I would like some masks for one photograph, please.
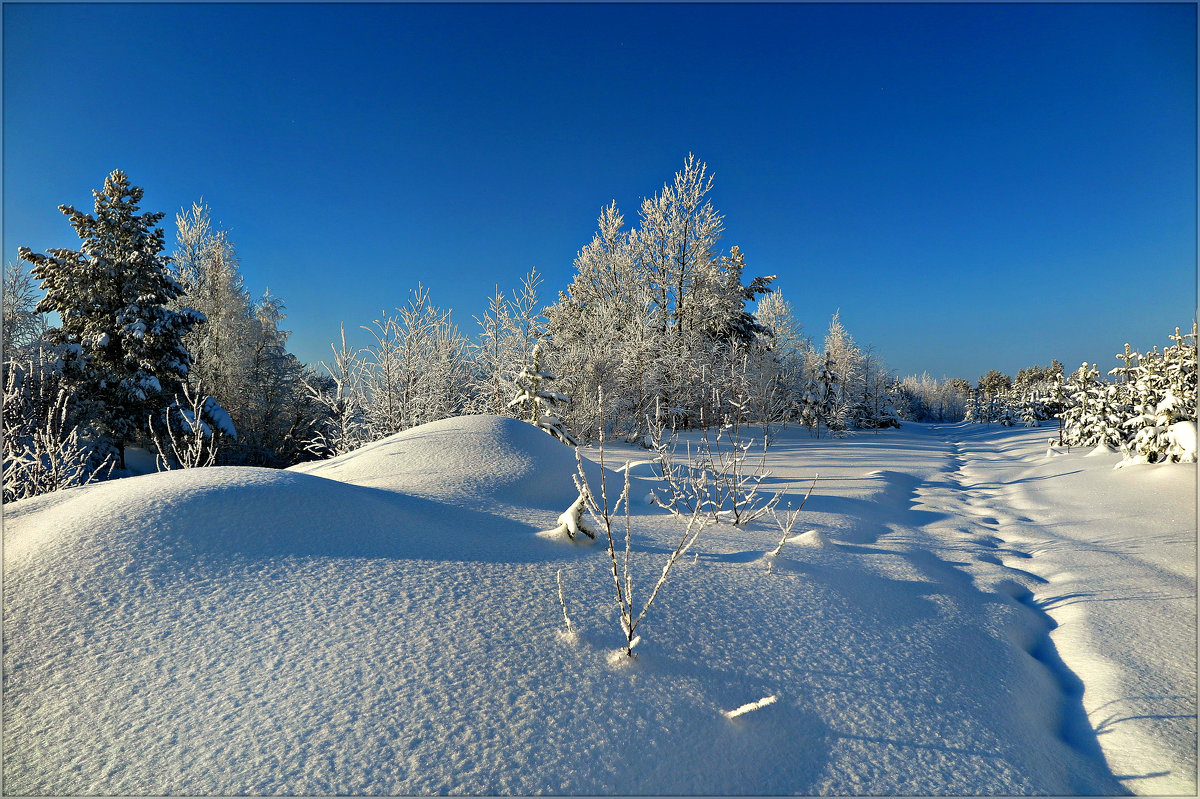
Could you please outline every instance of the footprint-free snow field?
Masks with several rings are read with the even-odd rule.
[[[743,527],[709,526],[678,565],[642,624],[636,660],[613,655],[623,641],[605,547],[541,535],[575,499],[573,451],[522,421],[482,416],[451,419],[410,430],[337,459],[281,471],[223,466],[129,478],[25,500],[4,508],[3,779],[7,794],[122,795],[152,794],[1192,794],[1196,789],[1196,465],[1114,467],[1116,454],[1047,450],[1051,430],[919,424],[832,440],[789,429],[778,435],[768,455],[770,484],[797,505],[817,472],[820,476],[792,536],[772,558],[780,533],[767,518]],[[633,593],[635,606],[645,599],[681,531],[680,520],[645,499],[657,484],[648,467],[633,468]],[[620,488],[622,461],[647,457],[644,450],[615,445],[606,449],[607,483]],[[583,449],[594,489],[599,483],[598,451]],[[566,635],[557,575],[576,634]]]

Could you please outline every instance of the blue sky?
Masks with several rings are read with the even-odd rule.
[[[1070,369],[1086,358],[1110,367],[1125,340],[1140,350],[1163,344],[1174,325],[1189,326],[1196,309],[1196,4],[395,5],[293,4],[5,4],[3,9],[4,257],[78,243],[58,204],[91,209],[91,192],[116,167],[145,189],[144,210],[163,210],[170,245],[175,212],[203,197],[238,247],[247,287],[257,296],[267,286],[287,302],[292,351],[310,363],[325,357],[342,321],[350,334],[406,300],[419,280],[470,334],[495,285],[511,290],[532,265],[544,273],[547,302],[570,282],[574,254],[590,240],[600,208],[613,199],[633,223],[641,197],[657,192],[692,151],[716,174],[712,202],[727,217],[723,246],[740,245],[750,274],[774,274],[808,334],[821,337],[835,309],[860,344],[872,344],[898,372],[967,377],[1061,359]]]

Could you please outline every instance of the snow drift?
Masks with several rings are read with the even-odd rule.
[[[422,425],[394,435],[337,458],[296,466],[290,470],[354,484],[475,506],[495,502],[563,512],[578,496],[572,477],[576,471],[575,451],[531,424],[508,417],[479,415],[458,417]]]

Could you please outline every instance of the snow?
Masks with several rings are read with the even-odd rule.
[[[1195,462],[1197,453],[1197,424],[1193,421],[1180,421],[1172,424],[1169,429],[1168,436],[1171,454],[1177,455],[1182,462]]]
[[[213,397],[206,397],[202,413],[215,425],[218,431],[236,441],[237,437],[237,432],[233,422],[227,411]]]
[[[787,429],[769,452],[770,482],[797,506],[816,472],[821,474],[792,537],[770,558],[781,532],[764,519],[743,528],[709,526],[672,575],[641,627],[636,660],[623,655],[609,559],[600,544],[537,536],[577,500],[573,451],[524,421],[479,415],[424,425],[332,460],[283,471],[236,467],[180,470],[117,480],[26,500],[5,507],[4,783],[7,794],[125,794],[967,794],[1193,793],[1196,786],[1195,464],[1165,464],[1113,471],[1118,455],[1045,454],[1045,430],[919,424],[830,440]],[[680,533],[680,521],[658,506],[634,503],[634,597],[643,600]],[[613,446],[606,465],[646,459],[643,450]],[[654,480],[634,473],[632,496],[646,496]],[[625,475],[610,470],[607,484],[620,489]],[[564,605],[576,630],[565,633]]]

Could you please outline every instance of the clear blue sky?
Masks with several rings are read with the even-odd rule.
[[[897,371],[975,378],[991,367],[1008,372],[1057,357],[1070,368],[1086,358],[1110,367],[1123,341],[1145,350],[1194,318],[1196,304],[1196,4],[732,5],[7,5],[3,9],[4,254],[78,244],[58,204],[87,208],[107,172],[119,167],[146,190],[144,209],[165,211],[169,247],[175,211],[203,197],[239,247],[246,284],[256,296],[266,287],[287,301],[292,351],[310,363],[325,357],[342,321],[351,333],[405,300],[420,280],[471,334],[495,284],[510,290],[532,265],[544,273],[547,302],[570,282],[574,254],[590,240],[600,208],[614,198],[632,222],[641,197],[657,192],[692,150],[716,176],[712,201],[726,216],[725,246],[739,244],[752,274],[774,274],[808,333],[820,338],[836,308],[859,343],[873,343]]]

